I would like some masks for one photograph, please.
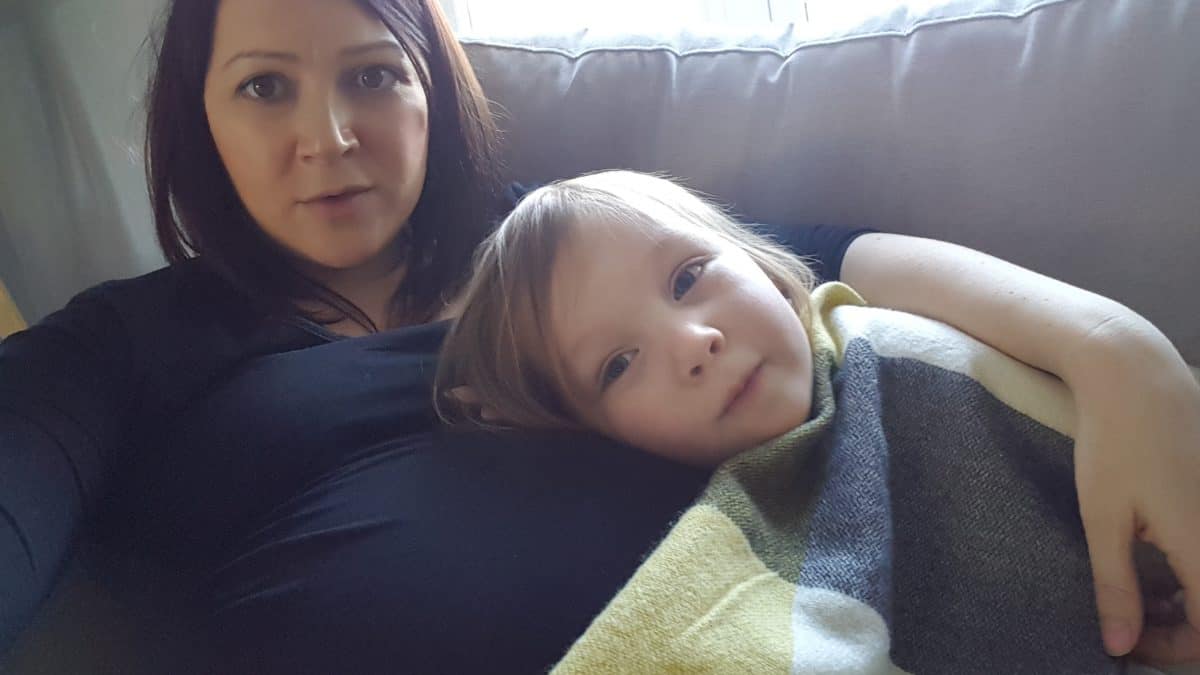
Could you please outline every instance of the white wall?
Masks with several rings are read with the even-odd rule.
[[[162,0],[15,0],[0,5],[0,145],[5,150],[0,156],[0,274],[28,320],[36,320],[65,303],[73,294],[102,280],[139,274],[163,264],[154,241],[141,159],[142,98],[149,56],[144,40],[160,8]]]

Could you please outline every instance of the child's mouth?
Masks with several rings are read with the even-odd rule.
[[[763,364],[760,361],[747,375],[732,392],[719,417],[724,417],[738,407],[742,403],[751,397],[756,390]]]

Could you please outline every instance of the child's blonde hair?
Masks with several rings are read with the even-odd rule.
[[[629,171],[605,171],[548,184],[527,195],[476,252],[473,277],[466,291],[464,310],[444,342],[434,389],[435,406],[443,420],[450,423],[470,422],[487,428],[572,429],[581,428],[564,393],[561,356],[553,350],[547,317],[552,270],[560,245],[573,228],[595,219],[610,219],[648,227],[685,223],[701,228],[745,251],[791,303],[806,328],[809,324],[809,296],[814,278],[810,268],[783,247],[740,226],[716,206],[666,178]],[[469,402],[452,392],[465,384],[472,392]]]

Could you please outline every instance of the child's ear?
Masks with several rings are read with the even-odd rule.
[[[477,408],[478,417],[482,422],[493,423],[501,421],[499,413],[491,406],[480,402],[480,398],[474,389],[466,384],[453,388],[444,394],[465,409],[473,410]]]

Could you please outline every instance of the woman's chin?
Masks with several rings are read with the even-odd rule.
[[[332,274],[361,273],[383,276],[393,271],[402,258],[390,250],[386,244],[377,242],[346,242],[330,241],[319,245],[307,246],[302,250],[292,251],[293,256],[299,259],[304,267],[311,273],[321,276]]]
[[[308,258],[310,264],[324,271],[334,273],[342,273],[351,272],[365,268],[373,258],[369,255],[330,255],[326,254],[316,258]]]

